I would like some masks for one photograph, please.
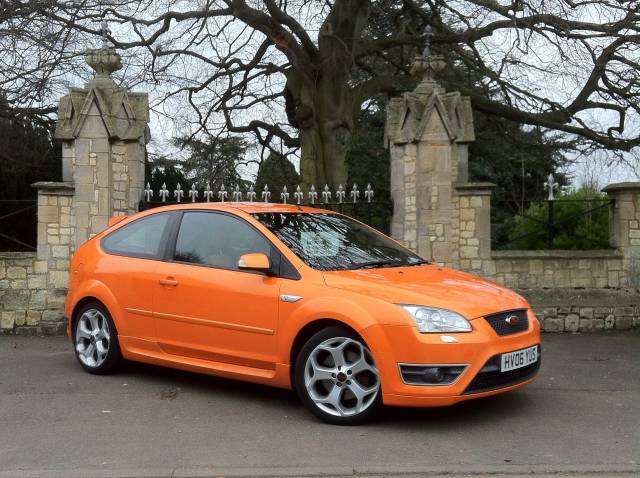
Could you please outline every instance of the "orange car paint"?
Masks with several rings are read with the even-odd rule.
[[[360,334],[372,352],[380,373],[384,404],[400,406],[439,406],[507,391],[524,386],[532,380],[485,393],[461,395],[465,388],[488,359],[494,355],[540,344],[540,327],[527,302],[513,291],[477,277],[437,265],[344,271],[322,272],[309,267],[250,214],[258,212],[332,212],[313,208],[279,204],[251,203],[209,203],[166,206],[128,216],[118,221],[79,248],[72,261],[65,313],[70,319],[82,302],[90,298],[100,300],[110,312],[117,327],[123,356],[128,359],[291,389],[292,348],[296,337],[304,327],[316,321],[329,319],[346,324]],[[299,272],[300,280],[285,279],[252,272],[226,270],[198,265],[110,255],[101,248],[101,238],[147,214],[178,210],[212,210],[230,213],[247,221],[271,241]],[[471,321],[473,333],[452,333],[459,343],[444,343],[440,334],[420,334],[405,311],[396,305],[402,303],[439,307],[457,311]],[[463,363],[471,365],[454,384],[445,386],[405,385],[398,369],[398,363]],[[522,308],[528,309],[529,330],[500,338],[484,320],[476,320],[487,314]],[[282,302],[280,295],[302,296],[300,302]],[[68,333],[71,338],[73,323],[69,319]]]

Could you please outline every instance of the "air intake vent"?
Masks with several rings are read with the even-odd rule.
[[[490,391],[508,387],[523,382],[532,378],[538,373],[540,366],[541,360],[539,355],[536,362],[524,367],[518,369],[505,372],[500,371],[501,361],[501,355],[496,355],[489,360],[467,387],[464,393],[465,395]],[[538,347],[538,355],[540,352],[540,347]]]

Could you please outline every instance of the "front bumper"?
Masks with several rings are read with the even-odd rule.
[[[468,333],[448,334],[420,334],[414,326],[390,326],[376,325],[363,330],[361,334],[371,349],[381,376],[383,399],[385,404],[399,406],[446,406],[465,400],[498,394],[524,386],[533,381],[537,375],[540,359],[534,364],[514,373],[496,371],[495,361],[501,354],[518,350],[540,344],[540,327],[532,312],[528,311],[529,326],[526,330],[512,335],[498,336],[488,322],[483,319],[472,320],[473,331]],[[404,383],[398,364],[466,364],[466,369],[451,385],[417,385]],[[458,343],[444,343],[440,335],[454,336]]]

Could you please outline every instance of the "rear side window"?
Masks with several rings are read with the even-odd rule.
[[[153,258],[159,256],[161,248],[161,241],[169,220],[170,215],[166,213],[151,215],[135,221],[117,230],[106,237],[101,243],[102,247],[106,252],[114,254],[136,257]]]
[[[226,214],[203,212],[186,212],[183,216],[177,238],[174,257],[176,261],[207,265],[225,269],[238,270],[237,264],[241,255],[248,253],[262,253],[271,257],[271,244],[258,232],[248,224],[242,220]]]

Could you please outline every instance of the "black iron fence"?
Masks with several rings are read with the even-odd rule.
[[[37,247],[37,200],[0,200],[0,251],[35,251]]]
[[[330,191],[327,186],[320,192],[316,192],[315,187],[304,193],[297,187],[294,193],[289,193],[286,187],[282,191],[272,192],[267,189],[256,193],[252,187],[245,191],[236,188],[230,191],[223,189],[214,193],[208,185],[203,191],[197,190],[195,186],[185,192],[179,185],[173,192],[164,186],[158,191],[152,191],[148,184],[138,210],[142,210],[179,203],[225,202],[233,204],[235,202],[271,202],[284,203],[330,210],[353,217],[384,233],[389,234],[393,206],[390,199],[374,198],[374,192],[370,186],[361,191],[355,186],[349,191],[345,190],[340,186],[336,191]],[[152,200],[157,197],[161,200]]]
[[[497,250],[527,250],[550,249],[588,250],[609,248],[609,214],[613,200],[605,199],[559,199],[524,203],[519,211],[514,211],[512,216],[497,222],[494,217],[492,224],[492,249]]]

